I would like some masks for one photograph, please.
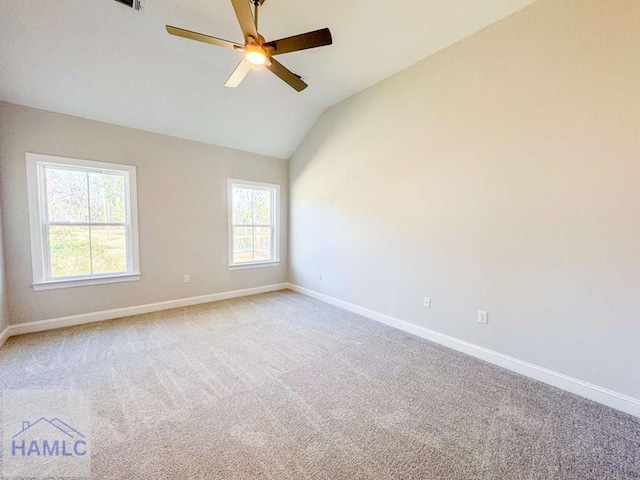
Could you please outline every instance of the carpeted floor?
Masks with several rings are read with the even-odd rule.
[[[420,479],[554,479],[640,479],[640,424],[639,420],[290,291],[279,292],[9,339],[0,352],[0,384],[3,389],[49,389],[78,388],[92,391],[92,477],[102,479]]]

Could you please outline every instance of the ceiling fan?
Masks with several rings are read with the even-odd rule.
[[[326,28],[311,32],[268,42],[258,33],[258,9],[266,0],[231,0],[234,9],[246,42],[243,45],[203,34],[167,25],[166,30],[173,35],[231,49],[244,53],[244,57],[224,86],[234,88],[238,87],[245,77],[253,67],[263,66],[269,70],[297,91],[300,92],[308,86],[299,75],[293,73],[276,60],[274,56],[333,44],[330,30]],[[252,14],[252,5],[254,10]]]

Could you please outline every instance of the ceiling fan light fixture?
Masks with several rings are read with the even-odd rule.
[[[248,62],[253,65],[257,66],[261,66],[267,64],[267,54],[260,48],[253,48],[247,48],[245,52],[245,57]]]

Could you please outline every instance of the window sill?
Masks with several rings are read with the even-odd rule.
[[[97,277],[81,279],[57,280],[32,284],[33,291],[40,291],[57,289],[78,287],[98,285],[116,283],[137,281],[140,280],[140,274],[129,274]]]
[[[259,262],[243,264],[229,265],[229,271],[259,268],[275,267],[280,265],[280,261],[272,261],[268,262]]]

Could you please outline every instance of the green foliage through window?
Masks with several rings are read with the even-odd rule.
[[[233,263],[238,264],[254,262],[260,262],[274,260],[273,238],[274,232],[273,218],[275,201],[275,189],[240,185],[233,185],[232,189],[233,253]]]
[[[50,265],[50,277],[55,278],[87,276],[91,275],[123,273],[128,270],[127,259],[126,179],[125,174],[52,166],[45,166],[45,183]]]

